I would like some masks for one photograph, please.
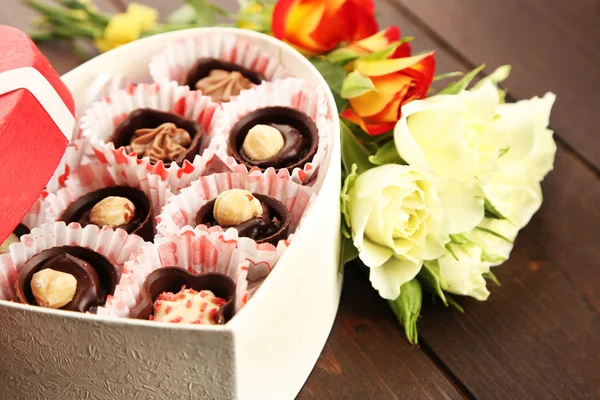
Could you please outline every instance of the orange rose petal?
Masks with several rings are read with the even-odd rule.
[[[369,117],[369,120],[374,121],[380,123],[395,123],[399,120],[400,116],[400,110],[402,105],[407,103],[407,96],[409,89],[409,85],[407,85],[397,92],[393,100],[387,104],[387,106],[379,113]]]
[[[390,123],[374,123],[368,119],[364,119],[360,117],[351,109],[347,109],[342,112],[341,117],[361,127],[363,131],[372,136],[375,136],[389,131],[394,128],[396,122]]]
[[[364,75],[371,77],[381,76],[404,70],[408,68],[418,68],[420,67],[425,68],[424,64],[421,66],[418,64],[429,57],[433,58],[433,52],[426,54],[410,57],[394,59],[374,60],[361,60],[356,63],[356,69]]]
[[[292,6],[288,14],[285,24],[285,40],[301,48],[317,53],[329,50],[311,37],[311,33],[317,28],[325,11],[325,6],[322,1],[312,0],[307,1],[296,1]]]
[[[362,117],[368,117],[380,113],[395,97],[397,92],[406,86],[411,84],[412,79],[400,72],[394,74],[390,74],[385,76],[372,78],[373,83],[377,91],[371,91],[357,97],[349,99],[349,101],[355,111]]]
[[[272,27],[273,35],[277,38],[281,40],[285,39],[285,31],[286,21],[290,11],[293,5],[296,0],[279,0],[276,4],[273,13],[272,23]]]

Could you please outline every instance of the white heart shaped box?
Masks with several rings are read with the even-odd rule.
[[[5,399],[234,399],[291,399],[296,396],[316,363],[331,329],[339,303],[342,279],[339,267],[340,186],[341,176],[339,135],[333,135],[326,174],[322,174],[316,184],[321,187],[318,197],[290,246],[257,293],[229,323],[223,326],[181,326],[126,319],[111,318],[45,309],[0,301],[0,398]],[[158,35],[134,42],[93,59],[63,76],[80,108],[89,85],[99,73],[120,74],[133,78],[145,77],[151,58],[173,41],[196,34],[233,34],[259,45],[276,57],[292,75],[321,84],[327,91],[334,132],[339,132],[339,122],[333,97],[321,75],[304,57],[286,44],[262,34],[229,28],[203,28]]]

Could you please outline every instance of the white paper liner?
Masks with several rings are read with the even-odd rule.
[[[173,236],[181,233],[183,228],[188,227],[193,228],[195,215],[203,205],[214,199],[222,192],[235,188],[244,189],[254,193],[266,195],[282,202],[290,212],[290,222],[289,227],[290,233],[295,232],[303,215],[313,200],[314,192],[312,188],[303,186],[293,182],[276,174],[274,170],[270,170],[263,173],[256,171],[248,174],[244,173],[221,173],[204,176],[191,184],[189,188],[183,189],[179,195],[173,196],[163,208],[157,219],[157,232],[164,236]],[[211,231],[223,231],[221,227],[215,226],[210,228],[202,228]]]
[[[300,185],[276,174],[273,169],[264,173],[257,171],[250,173],[221,173],[202,177],[188,188],[183,189],[179,195],[172,197],[157,218],[157,234],[167,237],[180,236],[190,231],[222,234],[218,238],[236,247],[243,257],[250,262],[248,277],[249,284],[254,284],[262,282],[275,265],[277,261],[290,244],[294,233],[301,223],[302,218],[316,197],[312,188]],[[196,214],[203,205],[214,199],[222,192],[234,188],[240,188],[255,193],[263,194],[281,201],[290,212],[290,235],[286,240],[282,240],[275,246],[269,243],[258,244],[252,239],[238,236],[238,232],[233,227],[224,231],[220,226],[208,227],[204,225],[194,226],[194,219]]]
[[[55,192],[62,187],[64,187],[65,182],[71,172],[75,170],[82,162],[89,146],[89,139],[76,139],[70,144],[69,144],[60,162],[53,175],[50,179],[46,187],[46,191],[51,192]]]
[[[287,107],[301,111],[311,117],[316,124],[319,132],[319,141],[317,151],[312,160],[302,168],[294,168],[291,174],[285,169],[279,170],[283,174],[289,176],[295,183],[306,184],[315,180],[313,175],[319,173],[319,166],[323,166],[333,139],[340,132],[333,132],[333,124],[328,115],[328,104],[326,95],[322,88],[305,80],[294,78],[288,78],[274,82],[267,82],[255,88],[245,91],[228,103],[222,103],[222,109],[215,118],[214,130],[210,133],[215,136],[210,139],[209,150],[218,156],[221,163],[230,167],[230,171],[239,171],[235,167],[240,165],[244,172],[248,170],[246,166],[237,163],[228,152],[228,140],[231,129],[240,119],[249,113],[261,108],[276,106]]]
[[[188,72],[200,58],[212,58],[237,64],[261,74],[269,81],[281,79],[288,75],[281,64],[271,54],[257,46],[233,35],[199,34],[170,44],[161,54],[154,57],[149,67],[150,74],[155,82],[174,81],[181,85],[185,84],[185,78]]]
[[[166,112],[171,112],[199,122],[205,130],[205,136],[209,136],[213,126],[213,117],[220,108],[218,104],[213,102],[209,96],[203,96],[199,91],[190,91],[187,86],[183,87],[179,86],[174,82],[169,83],[129,85],[126,89],[117,91],[104,97],[89,108],[81,121],[81,136],[89,140],[93,156],[100,162],[126,170],[132,167],[143,165],[147,170],[160,175],[165,179],[166,175],[174,193],[204,173],[206,163],[199,159],[199,155],[191,162],[186,162],[181,166],[173,163],[167,168],[160,162],[155,165],[151,165],[148,156],[140,160],[134,155],[127,154],[124,147],[116,149],[113,143],[105,143],[116,127],[133,111],[140,108],[150,108]]]
[[[91,164],[82,165],[70,175],[66,182],[66,187],[59,190],[55,193],[48,194],[41,205],[40,212],[44,214],[44,221],[49,222],[56,222],[69,205],[84,195],[99,189],[112,186],[129,186],[138,188],[146,194],[151,202],[153,216],[159,215],[161,209],[173,195],[169,187],[168,182],[164,181],[157,175],[148,174],[143,166],[131,166],[127,169],[121,169],[117,167],[96,162]]]
[[[196,232],[189,231],[182,235],[168,238],[157,238],[154,244],[148,243],[144,245],[142,253],[137,255],[126,263],[122,277],[113,297],[107,301],[106,306],[98,309],[98,315],[107,315],[123,317],[129,317],[132,309],[141,302],[141,293],[145,279],[156,269],[166,267],[178,267],[196,275],[209,272],[221,273],[231,278],[236,285],[234,308],[236,313],[246,304],[248,297],[247,291],[248,283],[247,279],[249,263],[232,244],[219,238],[220,234],[216,233]]]
[[[22,236],[19,242],[11,245],[8,253],[0,255],[0,299],[12,301],[17,301],[14,289],[18,273],[26,261],[35,255],[44,250],[59,246],[79,246],[89,248],[107,257],[117,268],[120,274],[124,263],[130,259],[131,255],[140,252],[144,243],[143,239],[135,235],[130,235],[122,229],[113,230],[107,227],[102,229],[90,224],[83,229],[78,223],[73,223],[67,226],[64,222],[44,224],[40,227],[34,228],[30,234]]]

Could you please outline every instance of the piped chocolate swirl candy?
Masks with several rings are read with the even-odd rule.
[[[134,110],[115,130],[108,141],[114,143],[116,148],[125,147],[128,153],[136,152],[138,158],[149,157],[152,164],[162,161],[167,167],[173,162],[181,166],[184,160],[193,161],[194,157],[200,153],[200,143],[204,132],[202,127],[193,120],[171,113],[146,108]]]
[[[151,214],[151,202],[144,192],[136,188],[124,186],[115,186],[100,189],[82,196],[71,204],[62,214],[58,220],[68,223],[76,222],[84,227],[91,224],[101,227],[106,225],[116,228],[123,229],[132,234],[136,234],[147,241],[151,241],[154,235]]]
[[[48,249],[36,254],[24,264],[17,277],[16,293],[22,303],[51,308],[82,312],[87,312],[91,309],[102,305],[106,302],[107,296],[113,294],[118,281],[118,272],[114,265],[104,256],[90,249],[76,246],[62,246]]]
[[[9,236],[0,246],[0,254],[7,253],[9,250],[10,245],[19,241],[20,237],[31,232],[24,224],[18,224],[17,226]]]
[[[317,150],[318,144],[318,129],[313,120],[307,115],[297,110],[284,107],[268,107],[253,111],[238,121],[231,130],[228,143],[229,151],[238,162],[245,165],[249,168],[256,167],[264,170],[270,166],[277,169],[286,168],[291,172],[296,166],[301,168],[313,158]]]
[[[235,228],[239,236],[252,238],[258,243],[270,243],[277,246],[278,241],[286,238],[288,234],[290,214],[285,205],[273,198],[260,194],[251,193],[245,190],[237,189],[231,189],[220,194],[218,198],[207,203],[199,210],[195,217],[195,225],[203,224],[209,226],[220,226],[224,229]]]
[[[211,96],[214,102],[229,102],[232,96],[237,96],[243,90],[251,88],[255,84],[259,84],[266,78],[260,74],[235,63],[231,63],[211,58],[204,58],[198,60],[194,66],[189,70],[185,80],[185,85],[202,91],[204,95]]]
[[[235,293],[235,283],[225,275],[217,273],[209,273],[197,275],[192,275],[185,270],[177,267],[166,267],[157,269],[148,276],[144,282],[140,303],[132,310],[131,317],[139,319],[148,319],[163,322],[200,324],[223,324],[232,317]]]

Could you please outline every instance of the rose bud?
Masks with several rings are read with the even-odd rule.
[[[319,54],[327,52],[333,49],[342,42],[353,42],[375,34],[379,28],[374,13],[376,9],[372,0],[344,0],[340,1],[304,0],[281,0],[276,3],[273,15],[273,23],[272,28],[274,36],[292,45],[305,54]]]

